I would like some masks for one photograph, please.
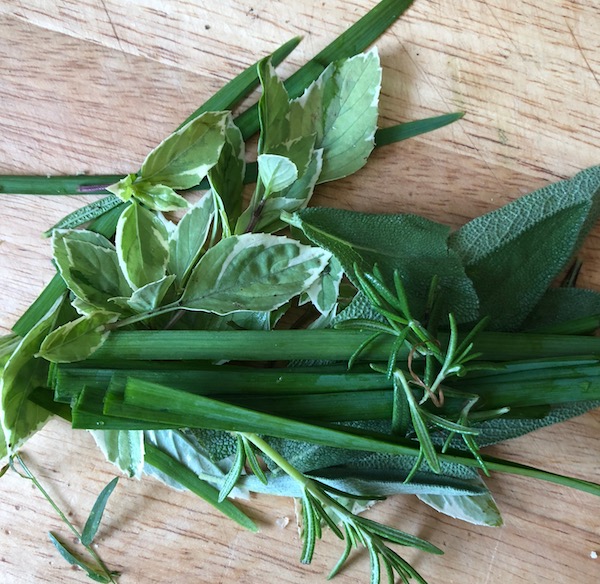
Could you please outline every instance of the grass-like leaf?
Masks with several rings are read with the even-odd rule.
[[[51,541],[60,554],[70,565],[77,566],[85,571],[86,575],[91,579],[97,582],[106,583],[111,582],[111,579],[101,571],[92,566],[75,556],[73,552],[64,544],[57,539],[55,535],[49,532],[49,537]]]

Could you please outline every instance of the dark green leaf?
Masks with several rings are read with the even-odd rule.
[[[82,532],[81,541],[83,545],[90,545],[93,541],[98,530],[100,524],[109,498],[117,484],[119,478],[115,477],[104,488],[99,495],[95,502]]]
[[[111,582],[110,578],[99,570],[91,566],[75,556],[71,551],[50,532],[49,537],[54,546],[65,560],[71,565],[79,567],[84,570],[87,576],[96,582],[107,583]]]

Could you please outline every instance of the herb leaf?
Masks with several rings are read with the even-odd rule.
[[[119,469],[130,477],[139,477],[143,469],[144,459],[144,449],[143,432],[136,430],[92,430],[91,433],[96,443],[109,462],[115,464]]]
[[[82,544],[86,546],[92,544],[102,519],[105,508],[109,498],[117,484],[118,480],[118,477],[114,477],[103,489],[95,502],[82,532],[81,539]]]
[[[309,287],[319,275],[330,257],[329,253],[319,248],[303,245],[286,237],[250,233],[223,239],[205,254],[194,269],[181,299],[181,307],[193,310],[209,311],[222,315],[238,311],[269,311],[274,310]]]
[[[494,527],[498,527],[502,525],[503,521],[499,510],[492,496],[489,492],[475,495],[465,494],[421,494],[417,495],[419,499],[436,510],[449,516],[458,519],[477,525],[484,525]]]
[[[111,581],[109,577],[105,575],[100,571],[78,558],[61,542],[49,531],[49,537],[52,543],[61,555],[70,565],[77,566],[84,570],[87,576],[94,581],[104,583],[108,583]]]
[[[230,112],[206,112],[191,121],[168,137],[148,155],[143,163],[139,174],[139,178],[152,184],[158,184],[165,185],[174,189],[189,189],[199,184],[213,166],[218,162],[225,139],[224,135]]]
[[[162,279],[165,274],[169,253],[167,231],[162,221],[152,212],[133,201],[122,213],[117,225],[116,234],[116,242],[118,261],[122,271],[129,284],[134,290],[152,282]]]
[[[290,186],[298,177],[298,170],[296,166],[290,159],[283,156],[272,154],[263,154],[258,157],[258,170],[259,176],[268,194],[278,192]]]

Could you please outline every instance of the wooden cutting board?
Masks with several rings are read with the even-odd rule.
[[[459,110],[467,112],[462,121],[439,131],[376,151],[367,167],[354,176],[319,188],[315,203],[358,210],[419,213],[455,226],[528,192],[600,161],[600,9],[596,0],[515,2],[507,0],[420,0],[377,42],[384,67],[381,126]],[[283,76],[294,71],[375,4],[372,0],[185,1],[4,0],[0,6],[0,174],[128,173],[136,170],[147,152],[225,82],[293,36],[301,34],[305,40],[279,70]],[[121,584],[322,582],[341,551],[339,542],[327,533],[311,566],[301,566],[292,500],[257,496],[242,504],[261,527],[260,535],[247,534],[192,495],[175,492],[148,478],[140,482],[122,479],[113,496],[99,536],[98,550],[110,566],[123,572]],[[431,540],[447,552],[442,558],[407,552],[407,556],[432,584],[594,583],[600,580],[600,499],[527,479],[496,475],[488,481],[507,523],[500,529],[470,526],[434,512],[413,497],[396,497],[372,509],[371,516]],[[0,281],[2,285],[1,329],[6,333],[53,275],[49,244],[39,233],[90,198],[2,196],[0,220]],[[46,537],[49,529],[70,537],[51,509],[31,484],[9,471],[0,481],[0,581],[5,583],[86,582],[85,574],[64,564]],[[115,473],[88,436],[57,421],[50,423],[23,448],[25,458],[74,523],[81,526],[96,495]],[[489,450],[510,459],[600,482],[600,414],[596,412]],[[600,229],[586,243],[581,285],[600,289]],[[368,559],[361,553],[337,579],[340,584],[368,581]]]

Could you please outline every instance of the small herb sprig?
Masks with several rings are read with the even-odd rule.
[[[116,477],[106,485],[97,498],[92,508],[84,527],[81,532],[77,529],[48,493],[39,480],[32,472],[19,453],[10,457],[9,462],[5,469],[10,468],[24,479],[31,481],[56,512],[62,521],[68,528],[93,560],[94,565],[78,557],[77,552],[71,549],[69,545],[60,540],[52,531],[48,533],[49,538],[62,557],[71,565],[81,568],[89,578],[95,581],[107,584],[116,582],[119,572],[110,570],[94,548],[94,542],[109,498],[116,486],[119,478]]]

